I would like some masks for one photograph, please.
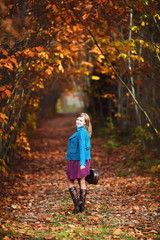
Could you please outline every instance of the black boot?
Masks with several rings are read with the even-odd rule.
[[[75,207],[73,211],[73,214],[80,212],[79,203],[79,201],[77,191],[75,187],[70,187],[72,188],[69,188],[70,193]]]
[[[80,203],[79,201],[80,212],[83,212],[85,209],[85,203],[87,192],[87,190],[85,189],[80,189]]]

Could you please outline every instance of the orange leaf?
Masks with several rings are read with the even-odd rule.
[[[53,71],[53,68],[52,67],[48,67],[45,72],[49,75],[51,75]]]
[[[5,114],[1,113],[0,114],[0,118],[6,120],[4,119],[8,119],[8,118]]]
[[[43,238],[46,240],[54,239],[55,235],[50,235],[50,236]]]
[[[49,75],[53,74],[51,73],[53,72],[49,69],[48,68],[45,72]]]
[[[0,89],[0,91],[5,91],[6,87],[5,86],[1,86]]]
[[[39,52],[45,51],[43,50],[45,49],[41,46],[33,48]]]
[[[1,96],[2,99],[6,97],[6,96],[4,92],[3,93],[2,91]]]
[[[61,17],[59,15],[56,19],[57,22],[60,22],[61,21]]]
[[[72,20],[71,16],[69,16],[66,18],[66,22],[69,24],[70,24]]]
[[[96,230],[92,233],[96,234],[100,234],[101,232],[101,231],[97,229],[98,230]]]
[[[94,6],[92,4],[88,4],[85,8],[88,10],[92,10],[90,9]]]
[[[110,0],[109,3],[109,4],[112,8],[113,5],[113,2]]]
[[[27,49],[24,51],[24,55],[25,54],[31,57],[34,57],[34,54],[31,50]]]
[[[5,93],[9,98],[12,94],[11,91],[7,89],[6,88]]]
[[[82,61],[80,65],[82,66],[82,65],[86,66],[93,67],[93,64],[89,62],[83,61],[83,63]]]
[[[9,62],[3,65],[5,66],[5,67],[11,70],[13,70],[13,65]]]
[[[2,49],[0,50],[2,51],[3,55],[8,56],[8,52],[6,50]]]
[[[52,7],[52,5],[50,4],[45,8],[48,9]]]
[[[90,13],[86,14],[84,14],[82,18],[84,20],[85,20],[89,17]]]
[[[14,63],[17,68],[18,66],[17,60],[13,57],[10,59],[12,63]]]
[[[96,10],[96,14],[95,15],[96,19],[98,19],[98,10]]]
[[[58,11],[56,5],[53,5],[52,8],[54,11],[55,12],[57,12]]]
[[[141,26],[145,26],[145,22],[143,21],[142,20]]]

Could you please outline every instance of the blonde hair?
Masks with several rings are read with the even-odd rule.
[[[84,112],[80,113],[77,115],[77,119],[79,117],[84,117],[86,130],[87,130],[90,137],[91,137],[92,133],[92,125],[91,124],[89,115],[86,113],[82,113]]]

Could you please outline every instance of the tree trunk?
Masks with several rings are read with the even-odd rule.
[[[133,22],[133,9],[130,9],[130,13],[129,26],[129,38],[128,36],[129,41],[131,41],[132,33],[132,29],[131,29]],[[134,79],[132,75],[130,77],[131,90],[134,97],[136,98],[136,95],[134,83]],[[134,105],[136,116],[136,118],[139,125],[141,124],[141,122],[139,110],[137,105],[136,104]],[[133,72],[132,71],[131,57],[130,59],[131,52],[129,51],[128,51],[128,65],[129,73]]]

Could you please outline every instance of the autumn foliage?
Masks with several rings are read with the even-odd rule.
[[[128,125],[132,128],[138,125],[153,133],[153,147],[159,149],[159,104],[160,100],[158,92],[159,88],[159,81],[160,45],[159,41],[160,23],[159,0],[125,1],[110,0],[106,1],[100,0],[75,1],[71,0],[62,1],[49,0],[45,1],[27,0],[29,1],[0,0],[0,6],[1,24],[0,31],[0,112],[0,170],[4,173],[11,159],[15,159],[15,155],[23,149],[30,150],[27,138],[28,129],[35,129],[39,110],[46,109],[46,104],[54,109],[57,99],[66,91],[70,91],[75,87],[82,91],[84,100],[89,99],[86,104],[96,122],[101,121],[102,126],[108,116],[115,118],[121,127]],[[52,100],[54,104],[51,106]]]

